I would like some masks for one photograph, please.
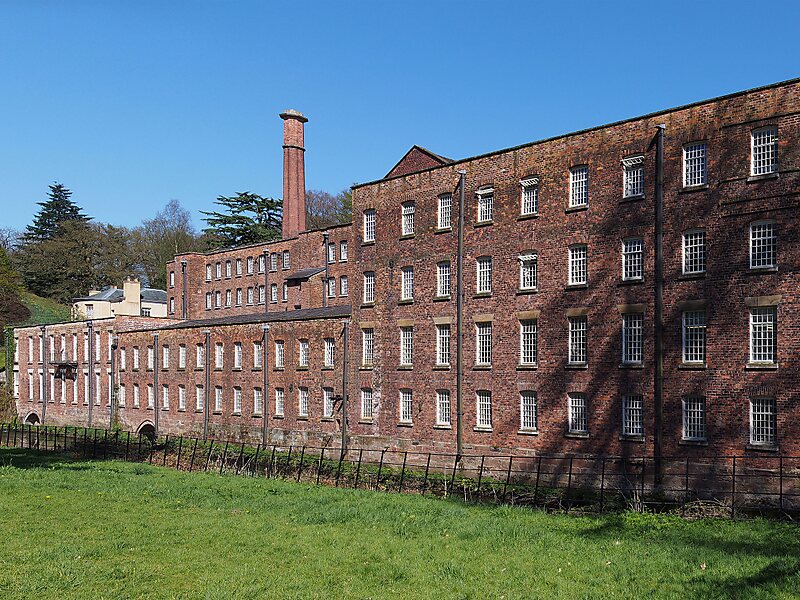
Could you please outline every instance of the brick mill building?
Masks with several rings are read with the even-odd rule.
[[[446,451],[690,456],[776,452],[800,455],[800,147],[800,80],[794,80],[465,159],[453,161],[416,146],[383,178],[353,187],[353,223],[318,231],[305,230],[303,114],[284,112],[284,220],[282,240],[213,252],[181,254],[169,264],[168,319],[120,318],[15,329],[14,385],[19,415],[30,422],[106,425],[117,421],[130,430],[281,443],[348,443],[357,447],[413,447]]]

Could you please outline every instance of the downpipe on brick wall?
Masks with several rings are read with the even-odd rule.
[[[327,307],[328,302],[329,270],[328,251],[329,233],[325,232],[323,235],[323,256],[325,272],[325,276],[323,282],[322,298],[323,300],[323,307]]]
[[[268,275],[270,266],[269,262],[270,262],[269,252],[266,248],[264,251],[263,249],[264,265],[264,304],[265,308],[263,312],[268,313],[269,311],[270,293]]]
[[[158,332],[154,332],[153,337],[153,399],[154,423],[155,437],[157,438],[159,434],[160,398],[158,373],[159,375],[159,336]]]
[[[92,319],[87,322],[87,345],[88,355],[86,358],[88,372],[87,379],[87,385],[85,391],[87,395],[86,401],[88,405],[88,427],[91,428],[92,424],[95,375],[95,369],[94,330],[94,325]]]
[[[112,429],[117,421],[118,402],[117,401],[118,375],[116,367],[116,357],[118,346],[118,336],[114,335],[112,336],[111,351],[111,378],[109,384],[111,386],[110,393],[110,407],[109,428]],[[108,335],[112,335],[110,331]]]
[[[204,336],[204,367],[205,375],[203,417],[203,439],[208,440],[209,418],[209,407],[210,401],[209,397],[210,391],[210,339],[211,331],[207,329],[203,330]]]
[[[187,262],[186,258],[181,260],[182,276],[182,318],[186,321],[188,313],[187,306]]]
[[[655,264],[655,302],[654,345],[654,440],[653,444],[654,458],[654,483],[657,487],[662,483],[663,475],[663,386],[664,382],[663,369],[664,360],[663,341],[663,285],[663,196],[664,174],[664,141],[665,125],[660,123],[657,127],[656,138],[655,217],[655,237],[654,242]]]
[[[342,414],[341,437],[341,451],[342,455],[346,454],[348,446],[348,393],[349,347],[348,349],[350,319],[343,320],[343,363],[342,386],[342,404],[341,408]]]
[[[456,412],[457,426],[456,430],[457,440],[457,460],[460,461],[463,454],[463,314],[464,292],[463,267],[464,259],[464,232],[465,210],[465,182],[466,170],[459,170],[459,184],[460,191],[458,232],[457,259],[458,276],[457,281],[457,314],[456,318],[457,324],[456,349],[457,353],[456,404]]]
[[[42,353],[42,375],[43,379],[42,410],[40,424],[44,426],[46,416],[47,404],[49,397],[49,385],[50,381],[49,368],[49,346],[46,334],[46,326],[42,325],[40,329],[41,331],[42,344],[41,346],[44,351]],[[7,367],[5,372],[8,372]]]
[[[261,326],[263,331],[262,344],[262,373],[263,377],[262,406],[262,417],[263,421],[262,428],[262,442],[265,446],[268,442],[268,407],[269,403],[268,372],[268,358],[269,354],[267,350],[268,336],[270,328],[270,324],[265,324]]]

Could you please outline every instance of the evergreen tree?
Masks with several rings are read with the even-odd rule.
[[[41,208],[34,218],[33,224],[27,226],[23,238],[23,243],[39,242],[50,239],[58,235],[62,223],[69,221],[76,221],[86,222],[90,219],[81,212],[80,208],[70,199],[72,192],[60,183],[56,182],[49,186],[50,190],[47,201],[38,203]]]
[[[201,212],[208,217],[204,218],[209,227],[203,230],[209,241],[209,245],[214,248],[235,246],[279,239],[281,235],[282,211],[282,201],[264,197],[248,192],[240,192],[234,197],[219,196],[215,203],[225,208],[225,212]]]

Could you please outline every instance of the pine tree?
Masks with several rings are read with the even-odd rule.
[[[70,199],[72,192],[60,183],[56,182],[49,186],[50,190],[47,201],[38,203],[41,208],[34,218],[33,224],[27,226],[23,238],[23,243],[39,242],[51,239],[59,234],[61,224],[68,221],[77,221],[86,222],[90,220],[86,215],[82,214],[81,209]]]
[[[264,197],[248,192],[240,192],[234,197],[219,196],[215,203],[226,208],[225,212],[201,212],[208,217],[204,219],[209,226],[204,231],[211,247],[227,247],[273,240],[281,238],[282,208],[282,201]]]

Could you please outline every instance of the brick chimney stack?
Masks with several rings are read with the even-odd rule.
[[[284,239],[294,237],[306,229],[305,200],[304,137],[304,125],[308,120],[303,114],[291,109],[279,114],[284,121],[284,137],[283,214],[282,235]]]

